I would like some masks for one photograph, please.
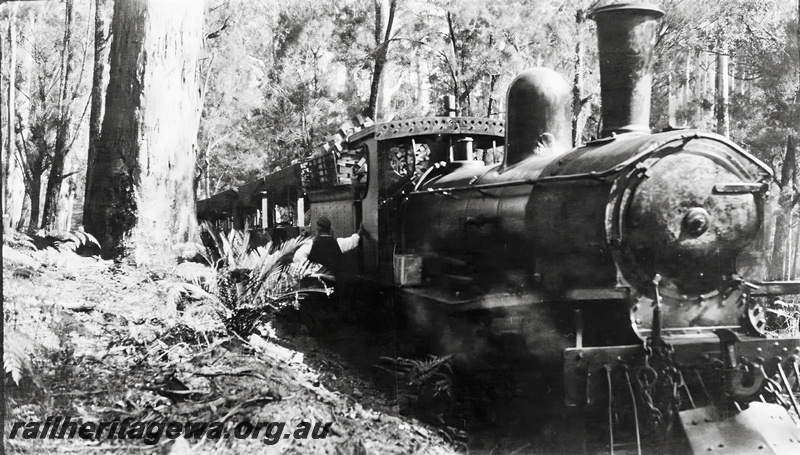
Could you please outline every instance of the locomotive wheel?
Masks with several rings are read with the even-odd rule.
[[[764,335],[766,327],[766,313],[763,305],[755,301],[751,300],[747,306],[746,314],[744,316],[745,321],[745,326],[749,332],[755,335]]]

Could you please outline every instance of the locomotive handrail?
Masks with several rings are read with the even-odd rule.
[[[655,143],[633,157],[611,168],[604,171],[593,171],[586,173],[552,176],[504,182],[474,185],[463,187],[452,187],[420,190],[409,193],[410,195],[472,190],[487,189],[502,187],[524,185],[532,185],[554,181],[561,181],[591,179],[601,180],[618,172],[641,159],[642,157],[650,154],[656,150],[672,142],[685,141],[698,138],[699,134],[693,134],[688,137],[684,135],[664,141]]]
[[[448,193],[456,191],[468,191],[473,190],[478,191],[495,188],[524,185],[533,185],[544,182],[560,180],[578,180],[591,178],[601,180],[606,176],[594,171],[590,173],[570,175],[568,176],[553,176],[535,179],[529,179],[506,182],[493,183],[463,187],[450,187],[413,191],[407,195],[443,193]]]
[[[607,170],[567,175],[560,175],[504,182],[452,187],[418,190],[408,193],[409,195],[430,194],[460,191],[480,190],[512,186],[527,185],[533,185],[555,181],[583,180],[588,179],[602,180],[617,173],[635,163],[659,149],[673,142],[686,142],[696,139],[708,139],[723,143],[734,148],[738,152],[743,154],[771,177],[774,177],[773,171],[759,160],[733,143],[715,135],[695,131],[688,134],[682,134],[664,141],[654,142],[643,150],[632,157]]]

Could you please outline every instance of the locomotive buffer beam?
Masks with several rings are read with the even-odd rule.
[[[605,373],[606,368],[615,368],[627,365],[640,365],[644,363],[646,352],[642,345],[570,348],[563,350],[564,403],[570,407],[587,407],[606,406],[608,386]],[[721,341],[718,336],[710,334],[667,340],[674,349],[673,358],[677,365],[686,366],[700,366],[715,362],[724,365],[734,360],[763,358],[768,359],[787,356],[800,346],[800,338],[771,339],[738,335],[740,341],[725,343],[726,353],[721,352]]]

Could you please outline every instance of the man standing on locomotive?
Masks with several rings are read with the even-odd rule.
[[[317,228],[317,234],[313,241],[305,244],[297,250],[294,256],[294,261],[303,264],[307,261],[319,264],[323,267],[324,278],[334,280],[340,269],[342,254],[356,248],[364,231],[362,224],[357,232],[348,237],[340,238],[334,238],[332,228],[331,220],[325,216],[321,216],[316,220]]]

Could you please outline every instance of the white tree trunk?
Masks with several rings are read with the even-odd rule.
[[[17,48],[17,20],[16,16],[17,4],[13,4],[8,6],[10,10],[7,23],[8,62],[6,69],[7,91],[5,95],[7,117],[3,126],[5,130],[3,135],[6,142],[3,158],[3,218],[4,226],[16,226],[19,214],[15,217],[17,204],[21,212],[21,199],[19,202],[19,190],[21,180],[22,175],[15,158],[16,150],[15,139],[16,135],[14,126],[16,117],[16,109],[15,94],[17,66],[16,60]]]
[[[684,79],[684,84],[682,88],[682,96],[681,105],[684,109],[689,105],[690,101],[690,89],[691,67],[691,52],[686,52],[686,61]]]
[[[695,50],[694,69],[695,78],[694,83],[694,102],[696,103],[695,108],[695,126],[698,126],[702,118],[702,103],[705,78],[705,73],[702,66],[703,58],[700,50]]]
[[[92,186],[85,205],[87,230],[97,236],[106,253],[133,253],[136,262],[148,262],[152,254],[159,254],[171,245],[194,238],[196,231],[194,192],[196,145],[201,108],[201,81],[199,75],[199,62],[203,40],[203,0],[116,0],[114,7],[110,74],[105,106],[102,143],[97,151]]]
[[[794,212],[794,244],[795,246],[793,256],[792,254],[793,260],[792,267],[790,271],[790,279],[800,279],[800,207],[796,206]]]
[[[672,74],[672,66],[670,62],[667,66],[667,80],[668,110],[668,125],[673,127],[677,126],[677,120],[676,116],[677,106],[677,100],[676,98]]]
[[[729,79],[728,75],[729,65],[729,60],[724,32],[720,32],[718,40],[716,64],[716,105],[717,133],[726,137],[730,137],[729,106]]]

